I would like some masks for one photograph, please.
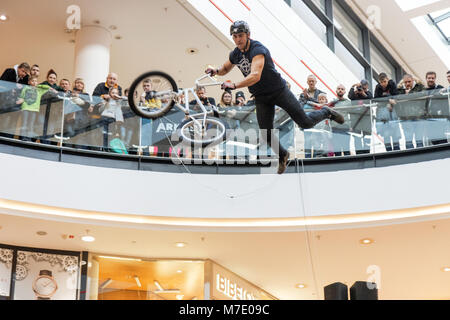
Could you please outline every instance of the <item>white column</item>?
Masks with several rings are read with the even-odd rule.
[[[110,50],[112,42],[112,34],[106,29],[100,26],[86,26],[79,30],[78,30],[76,35],[75,58],[75,78],[83,78],[85,82],[85,91],[91,95],[97,84],[101,82],[105,82],[110,69]]]

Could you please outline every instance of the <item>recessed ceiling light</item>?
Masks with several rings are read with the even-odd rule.
[[[180,274],[180,273],[184,273],[182,272],[184,271],[180,270],[175,271]]]
[[[43,231],[39,231],[35,233],[40,236],[44,236],[47,235],[47,232]]]
[[[306,288],[306,285],[304,284],[297,284],[295,287],[298,289],[302,289]]]
[[[8,16],[4,15],[6,14],[1,14],[0,17],[0,21],[4,22],[8,20],[9,19]]]
[[[186,247],[187,244],[183,242],[179,242],[175,243],[175,246],[179,248],[183,248]]]
[[[374,243],[375,241],[373,239],[367,238],[363,238],[365,239],[361,239],[360,242],[361,244],[365,245],[369,245]]]
[[[442,271],[445,272],[450,272],[450,267],[446,267],[442,268]]]
[[[183,295],[179,294],[181,295],[176,295],[176,299],[178,300],[182,300],[184,297],[184,295]]]
[[[96,239],[92,236],[86,235],[88,236],[83,236],[81,237],[82,241],[87,242],[94,242],[95,240]]]
[[[89,234],[89,230],[86,230],[86,235],[82,236],[81,239],[82,241],[87,242],[93,242],[95,241],[95,237],[94,237],[90,235]]]
[[[142,259],[132,258],[115,257],[113,256],[98,256],[99,258],[108,259],[118,260],[131,261],[142,261]]]

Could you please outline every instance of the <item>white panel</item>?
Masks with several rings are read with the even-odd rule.
[[[342,214],[352,214],[444,204],[449,203],[448,182],[450,178],[450,159],[381,168],[323,173],[272,175],[202,175],[162,173],[92,167],[33,159],[11,155],[1,154],[0,159],[0,177],[3,182],[0,186],[0,199],[12,200],[58,207],[105,212],[151,216],[209,218],[285,218]],[[303,206],[308,212],[304,215]]]

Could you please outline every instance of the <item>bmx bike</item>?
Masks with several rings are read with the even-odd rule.
[[[129,91],[128,98],[129,105],[135,114],[143,118],[152,119],[157,119],[163,117],[175,106],[185,114],[185,119],[177,128],[176,132],[181,143],[204,147],[216,145],[221,142],[226,141],[229,129],[228,124],[217,117],[211,117],[212,113],[218,115],[216,106],[210,106],[213,110],[208,110],[195,92],[199,87],[218,86],[223,85],[208,74],[206,74],[195,80],[195,86],[191,88],[181,89],[179,90],[176,83],[173,78],[164,72],[156,71],[150,71],[139,76],[132,84]],[[193,107],[189,103],[189,96],[194,96],[198,112],[193,110]]]

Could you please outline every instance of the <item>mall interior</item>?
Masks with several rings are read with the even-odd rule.
[[[450,2],[446,0],[127,0],[40,0],[36,7],[23,0],[3,0],[0,4],[0,36],[3,40],[0,64],[0,228],[0,300],[329,300],[333,299],[424,300],[450,300],[450,189]],[[187,92],[186,101],[199,102],[188,88],[199,89],[206,68],[220,68],[236,46],[230,34],[230,25],[239,19],[248,22],[251,38],[269,48],[275,67],[307,112],[319,108],[318,92],[344,116],[344,125],[326,120],[311,129],[300,128],[283,109],[276,107],[274,121],[280,143],[290,152],[286,173],[277,175],[278,157],[250,134],[259,130],[254,98],[247,88],[233,91],[229,103],[219,85],[205,87],[206,95],[215,101],[207,106],[232,135],[210,147],[183,144],[183,121],[187,116],[175,99],[159,101],[159,107],[171,106],[161,118],[141,118],[128,104],[133,99],[147,104],[144,78],[129,94],[125,92],[141,74],[150,71],[163,72],[148,78],[155,92]],[[238,67],[225,76],[208,80],[238,82],[244,78]],[[381,85],[386,78],[393,84],[390,93]],[[112,89],[120,87],[118,99],[111,98]],[[7,69],[14,77],[6,80]],[[112,117],[106,112],[115,106]]]

